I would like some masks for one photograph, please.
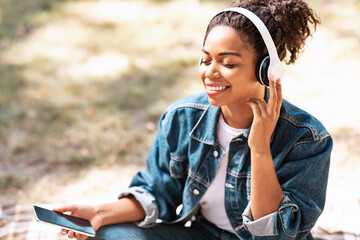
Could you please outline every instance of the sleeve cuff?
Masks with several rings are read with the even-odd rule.
[[[257,236],[276,236],[278,235],[277,224],[278,214],[282,215],[281,214],[283,210],[290,207],[292,211],[296,211],[299,209],[298,208],[295,203],[292,202],[290,198],[286,195],[284,195],[284,197],[283,202],[282,202],[278,211],[271,213],[259,219],[255,220],[253,218],[250,205],[250,201],[242,214],[243,218],[243,222],[245,229],[247,229],[252,235]]]
[[[133,187],[129,188],[125,191],[120,193],[118,197],[119,199],[125,197],[132,195],[140,203],[144,210],[146,215],[144,219],[140,222],[135,222],[136,225],[143,228],[147,228],[151,227],[155,225],[158,218],[158,210],[156,202],[154,197],[148,192],[142,188],[138,187]]]
[[[250,201],[249,203],[244,211],[242,215],[243,216],[244,226],[252,235],[257,236],[276,236],[277,234],[276,224],[277,216],[277,212],[272,213],[265,216],[256,220],[253,220],[253,218],[250,206]]]

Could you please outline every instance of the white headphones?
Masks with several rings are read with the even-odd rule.
[[[265,25],[259,17],[252,12],[244,8],[236,7],[232,7],[234,8],[229,8],[221,11],[216,14],[210,21],[208,25],[209,27],[210,22],[219,14],[227,11],[236,12],[244,16],[252,22],[258,30],[262,37],[268,51],[269,55],[260,60],[256,67],[255,74],[259,82],[260,83],[265,86],[269,86],[269,79],[272,74],[275,80],[281,79],[284,73],[284,69],[283,65],[280,60],[274,43],[268,30]],[[204,38],[202,46],[204,46],[205,40]]]

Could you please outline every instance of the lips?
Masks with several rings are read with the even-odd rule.
[[[209,97],[213,97],[221,94],[229,88],[228,86],[214,85],[206,85],[206,90],[207,94]]]

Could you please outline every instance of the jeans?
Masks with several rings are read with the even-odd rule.
[[[157,223],[154,227],[148,228],[141,228],[132,223],[128,223],[105,226],[99,229],[96,234],[96,237],[87,239],[92,240],[216,240],[238,240],[236,235],[224,230],[219,229],[214,225],[204,219],[202,219],[192,223],[191,227],[185,227],[184,224],[169,224]]]

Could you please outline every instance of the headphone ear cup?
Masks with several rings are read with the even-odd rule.
[[[270,58],[269,56],[265,56],[267,57],[262,58],[258,63],[255,70],[256,71],[255,74],[257,79],[259,83],[265,86],[269,86],[268,70],[269,68],[270,62]]]

